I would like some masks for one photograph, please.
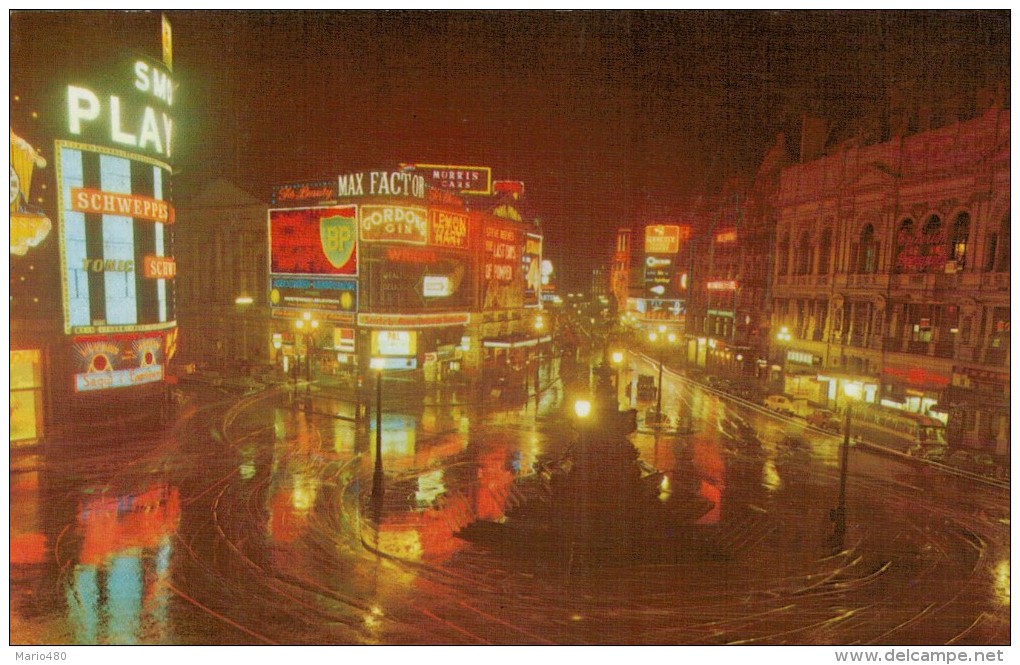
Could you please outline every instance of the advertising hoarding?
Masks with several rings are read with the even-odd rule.
[[[275,185],[273,189],[271,205],[293,205],[298,204],[311,205],[333,200],[337,198],[337,181],[321,181]]]
[[[165,198],[169,193],[170,166],[157,160],[104,147],[56,141],[56,172],[60,192],[59,229],[65,334],[78,334],[166,329],[175,325],[171,263],[173,209]]]
[[[367,242],[383,241],[416,244],[426,244],[428,240],[428,221],[426,208],[392,205],[361,205],[359,227],[361,240]]]
[[[269,210],[270,273],[280,275],[357,275],[357,207],[353,205]]]
[[[134,386],[162,381],[166,365],[165,342],[163,333],[118,333],[109,335],[94,335],[74,337],[72,341],[75,362],[74,385],[76,393]]]
[[[491,167],[423,164],[415,164],[414,168],[426,176],[432,186],[462,194],[481,195],[488,195],[492,193]]]
[[[306,310],[345,312],[356,312],[358,302],[358,280],[350,278],[343,279],[323,277],[271,276],[270,283],[270,304],[274,309],[283,308]]]
[[[691,227],[678,225],[650,225],[645,228],[645,254],[675,254],[679,252],[681,242],[689,239]]]
[[[523,306],[525,281],[522,276],[523,231],[511,225],[487,220],[483,229],[482,309],[509,309]]]
[[[663,298],[671,295],[674,268],[672,257],[661,255],[648,255],[645,260],[644,277],[645,289],[650,297]]]
[[[469,218],[466,214],[438,209],[428,209],[428,216],[429,227],[428,232],[428,244],[440,247],[458,249],[468,249],[469,243]]]
[[[373,356],[416,356],[417,334],[414,330],[373,330],[371,334],[371,352]]]

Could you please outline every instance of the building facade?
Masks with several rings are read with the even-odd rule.
[[[1005,455],[1009,447],[1010,228],[1009,109],[992,108],[974,119],[872,145],[846,143],[822,157],[783,169],[778,200],[770,343],[775,357],[782,359],[787,392],[839,408],[842,383],[858,383],[867,401],[935,417],[946,423],[949,443]]]

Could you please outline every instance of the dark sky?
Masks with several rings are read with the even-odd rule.
[[[919,95],[978,86],[1009,74],[1009,12],[726,12],[531,11],[169,12],[174,29],[175,114],[178,125],[175,194],[179,200],[212,177],[223,176],[266,201],[274,183],[333,178],[341,172],[413,162],[492,166],[495,178],[524,180],[532,207],[545,223],[547,255],[575,265],[603,263],[609,257],[616,227],[682,214],[691,195],[716,189],[725,178],[751,174],[780,130],[794,149],[803,112],[823,115],[847,132],[859,116],[881,109],[889,86],[907,87]],[[11,18],[12,91],[29,75],[54,77],[49,48],[73,59],[116,32],[125,15],[90,13],[14,14]],[[158,32],[151,33],[152,49],[158,48]],[[128,20],[147,25],[144,14]]]

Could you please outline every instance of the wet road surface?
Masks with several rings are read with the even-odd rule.
[[[832,552],[829,511],[836,503],[839,439],[702,389],[667,370],[663,396],[664,412],[694,417],[690,434],[641,428],[629,438],[645,468],[661,470],[660,500],[695,492],[714,506],[681,534],[662,534],[654,546],[635,547],[606,537],[615,527],[596,515],[561,541],[507,546],[457,537],[468,524],[508,522],[537,496],[532,491],[535,467],[562,457],[578,439],[564,408],[569,396],[550,368],[537,403],[443,393],[423,396],[396,387],[386,393],[381,441],[386,478],[382,500],[372,500],[374,417],[355,424],[352,405],[322,390],[294,403],[285,388],[241,398],[210,392],[193,395],[173,429],[158,435],[53,445],[11,458],[11,644],[1009,644],[1009,489],[968,478],[945,475],[912,461],[855,447],[850,454],[846,548]]]

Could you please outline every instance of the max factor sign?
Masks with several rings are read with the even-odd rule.
[[[426,199],[426,182],[423,176],[408,172],[371,171],[343,175],[339,176],[337,196],[341,198],[363,196],[397,196]]]

